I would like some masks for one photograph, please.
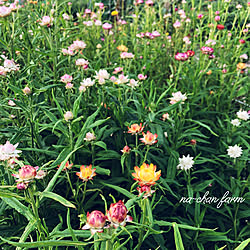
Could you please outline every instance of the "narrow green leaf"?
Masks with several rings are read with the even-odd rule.
[[[184,248],[180,232],[177,224],[176,223],[172,223],[172,224],[174,231],[174,236],[175,240],[176,250],[184,250]]]
[[[250,242],[250,238],[247,239],[240,244],[235,250],[241,250],[245,249]]]

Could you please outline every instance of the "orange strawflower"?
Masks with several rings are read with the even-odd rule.
[[[160,169],[157,173],[156,170],[156,165],[143,163],[143,164],[140,168],[137,166],[134,167],[135,173],[131,173],[134,178],[134,180],[139,181],[139,185],[142,186],[146,185],[149,186],[154,185],[156,181],[158,181],[161,175],[161,171]]]
[[[123,52],[127,52],[128,50],[128,48],[124,45],[120,45],[116,48],[120,51]]]
[[[237,66],[237,70],[244,70],[246,68],[246,64],[244,63],[238,63]]]
[[[152,134],[151,132],[147,131],[147,134],[146,134],[142,132],[142,135],[145,137],[139,139],[144,143],[146,144],[144,145],[152,145],[158,142],[156,141],[158,140],[156,140],[158,136],[157,134]]]
[[[79,178],[83,180],[83,182],[90,180],[95,176],[96,176],[95,169],[96,171],[96,168],[92,169],[92,164],[91,164],[88,166],[82,165],[80,168],[80,172],[77,172],[76,174]]]
[[[143,131],[144,127],[144,125],[143,127],[141,122],[140,125],[136,124],[132,124],[131,127],[128,127],[128,133],[135,134],[137,134]]]
[[[69,161],[67,161],[63,169],[63,171],[65,171],[71,169],[73,165],[73,163],[71,164],[69,164]],[[60,165],[59,164],[57,169],[59,169],[62,163]]]

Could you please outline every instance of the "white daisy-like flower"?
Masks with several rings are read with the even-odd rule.
[[[232,125],[237,127],[240,126],[240,122],[239,119],[233,119],[231,122]]]
[[[187,99],[186,94],[183,94],[179,91],[175,93],[172,93],[172,96],[174,97],[169,98],[170,100],[170,104],[174,104],[182,100],[184,102],[180,102],[183,104],[186,99]]]
[[[241,110],[236,113],[238,118],[246,121],[247,120],[249,119],[249,115],[247,111],[243,111]]]
[[[242,148],[237,145],[233,145],[235,146],[229,146],[228,150],[227,148],[228,154],[231,158],[237,158],[241,156],[242,154]]]
[[[179,165],[177,165],[177,169],[181,169],[186,171],[187,170],[192,168],[194,163],[193,158],[194,157],[190,157],[189,153],[187,156],[182,155],[184,156],[181,158],[179,158]]]

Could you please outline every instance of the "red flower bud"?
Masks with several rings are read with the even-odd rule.
[[[218,30],[223,30],[225,28],[224,25],[220,24],[218,24],[217,27]]]
[[[35,168],[29,165],[27,165],[23,166],[20,170],[19,168],[19,178],[26,181],[29,180],[30,180],[34,179],[37,173]]]

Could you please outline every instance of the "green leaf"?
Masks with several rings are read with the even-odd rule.
[[[96,145],[106,150],[107,150],[107,147],[106,143],[105,143],[102,141],[98,141],[93,144]]]
[[[0,189],[0,197],[3,197],[10,198],[14,197],[19,200],[25,200],[25,198],[16,194],[16,193],[8,191],[9,190],[4,190]]]
[[[103,182],[99,182],[105,186],[107,186],[114,189],[119,192],[131,199],[136,199],[134,198],[138,197],[132,194],[128,191],[127,190],[117,186]]]
[[[41,198],[44,197],[52,199],[56,201],[57,201],[63,205],[67,207],[76,208],[75,205],[74,205],[61,196],[55,193],[47,191],[42,191],[44,192],[39,192],[35,193],[35,195],[39,195]]]
[[[24,205],[15,198],[14,197],[10,198],[2,197],[1,199],[11,207],[18,211],[19,213],[23,215],[30,221],[34,221],[34,217],[32,213],[29,208]]]
[[[73,107],[73,115],[76,119],[78,112],[79,108],[82,97],[82,93],[84,92],[81,92],[77,99],[75,101]]]
[[[109,169],[102,168],[98,166],[94,166],[95,169],[96,167],[96,173],[102,175],[108,175],[109,176],[111,172]]]
[[[175,240],[176,250],[184,250],[184,248],[180,232],[177,224],[175,223],[172,224],[174,231],[174,236]]]
[[[241,250],[245,249],[250,242],[250,238],[248,238],[248,239],[244,241],[236,248],[234,249],[237,250]]]

